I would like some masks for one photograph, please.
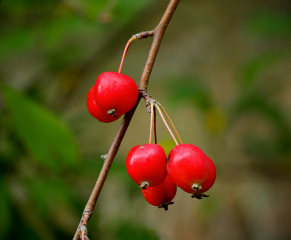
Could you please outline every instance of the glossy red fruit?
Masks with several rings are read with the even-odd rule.
[[[216,169],[214,164],[212,160],[207,156],[208,161],[209,165],[209,174],[207,178],[201,185],[201,188],[203,189],[199,189],[199,192],[193,193],[193,197],[200,199],[202,199],[204,197],[209,197],[209,195],[203,194],[207,191],[212,187],[216,179]]]
[[[213,185],[216,179],[216,169],[214,164],[212,160],[207,156],[208,161],[209,165],[209,174],[207,178],[201,185],[202,189],[201,192],[203,193],[209,190]]]
[[[163,183],[157,186],[153,187],[147,187],[146,189],[142,189],[142,192],[144,197],[148,203],[152,205],[157,206],[160,208],[165,208],[163,209],[168,210],[168,205],[173,204],[172,200],[173,200],[176,194],[177,190],[177,186],[173,183],[169,177],[168,175],[163,182]]]
[[[101,122],[102,122],[108,123],[116,120],[122,115],[119,115],[115,117],[112,115],[110,115],[103,111],[98,107],[94,98],[94,85],[90,90],[87,97],[87,107],[90,114]]]
[[[114,72],[105,72],[100,74],[97,79],[95,85],[95,89],[94,91],[96,103],[101,110],[109,113],[113,115],[115,114],[120,116],[126,113],[132,109],[136,102],[138,97],[138,89],[136,84],[134,80],[128,76],[120,73]]]
[[[198,147],[194,145],[190,144],[181,144],[172,149],[168,158],[167,168],[168,174],[171,179],[173,183],[185,191],[189,193],[195,193],[201,188],[201,184],[206,180],[209,174],[209,164],[206,156],[202,150]]]
[[[166,162],[166,155],[164,149],[160,145],[154,144],[145,144],[143,145],[139,145],[132,148],[129,152],[126,159],[126,167],[129,175],[141,188],[145,188],[149,186],[151,187],[156,186],[162,183],[165,179],[167,175]]]

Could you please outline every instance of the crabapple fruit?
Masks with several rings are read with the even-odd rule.
[[[190,144],[180,144],[173,148],[170,153],[167,162],[167,171],[173,183],[185,191],[189,193],[193,193],[198,191],[198,189],[201,189],[201,185],[207,178],[209,174],[209,164],[206,156],[202,150],[198,147],[194,145]]]
[[[134,80],[128,76],[120,73],[114,72],[105,72],[100,74],[96,80],[94,92],[96,103],[101,110],[111,115],[121,116],[131,110],[135,104],[137,100],[138,96],[138,89],[136,84]]]
[[[148,187],[145,189],[141,189],[142,192],[144,197],[148,203],[152,205],[157,206],[160,208],[165,208],[163,209],[168,210],[168,205],[173,203],[172,201],[176,194],[177,190],[177,186],[173,183],[169,177],[168,175],[163,182],[163,183],[157,186],[152,187]]]
[[[116,120],[122,115],[117,115],[116,117],[112,116],[101,110],[100,109],[97,105],[94,96],[94,85],[89,91],[87,98],[87,107],[90,114],[101,122],[102,122],[108,123]]]
[[[204,197],[209,197],[209,195],[203,194],[207,191],[212,187],[216,179],[216,169],[214,164],[212,160],[207,156],[208,161],[209,165],[209,174],[207,178],[201,185],[201,188],[203,189],[199,189],[199,191],[194,193],[192,196],[194,199],[194,197],[200,199]]]
[[[167,175],[167,171],[166,166],[167,162],[166,155],[164,149],[160,145],[156,144],[146,144],[142,145],[139,145],[132,148],[129,152],[126,159],[126,166],[129,176],[142,188],[151,187],[156,186],[162,183],[165,179]]]

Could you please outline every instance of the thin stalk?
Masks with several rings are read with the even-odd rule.
[[[128,41],[125,47],[122,57],[120,65],[118,71],[118,73],[121,73],[121,71],[125,57],[127,53],[129,48],[133,41],[134,41],[149,37],[150,36],[154,36],[155,32],[155,28],[154,30],[141,32],[142,33],[138,33],[132,36]]]
[[[173,133],[167,123],[165,119],[159,106],[157,105],[159,104],[155,104],[155,106],[158,110],[161,117],[164,123],[172,137],[176,144],[177,145],[179,145]]]
[[[157,140],[156,127],[156,108],[154,108],[154,132],[155,140],[155,144],[157,144]]]
[[[154,115],[153,110],[154,112],[153,108],[154,110],[154,104],[152,100],[151,102],[151,113],[150,128],[150,133],[149,140],[149,144],[151,144],[152,138],[153,124]]]
[[[118,71],[118,73],[121,73],[122,66],[126,55],[128,51],[129,47],[133,41],[137,39],[136,35],[133,35],[128,41],[125,47],[122,57],[120,65]]]
[[[174,124],[164,108],[161,104],[157,102],[157,103],[164,113],[168,119],[172,126],[181,144],[183,144],[183,142],[175,126],[174,125]]]

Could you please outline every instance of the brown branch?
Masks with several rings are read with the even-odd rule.
[[[140,100],[143,95],[147,95],[146,93],[150,75],[162,40],[165,30],[169,23],[180,0],[171,0],[167,7],[165,12],[162,18],[156,28],[153,40],[147,60],[139,83],[139,88],[140,92],[139,97],[133,109],[125,115],[109,150],[100,173],[97,180],[93,190],[83,212],[82,217],[75,234],[72,240],[77,240],[81,238],[82,232],[86,233],[85,234],[85,239],[88,239],[87,234],[87,224],[89,220],[93,213],[96,203],[105,181],[112,163],[121,143],[129,125],[133,115],[138,105]]]

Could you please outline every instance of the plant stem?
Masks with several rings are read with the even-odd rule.
[[[157,102],[157,103],[164,113],[168,119],[172,126],[175,132],[176,133],[181,144],[183,144],[183,142],[175,126],[174,125],[174,124],[164,108],[161,104]]]
[[[134,34],[128,41],[125,47],[121,61],[118,71],[118,73],[121,73],[122,66],[127,52],[129,48],[129,47],[134,40],[136,40],[136,38]]]
[[[157,105],[159,104],[155,104],[155,106],[158,110],[161,117],[164,123],[172,137],[176,144],[177,146],[178,144],[178,143],[175,137],[167,123],[165,119],[159,106]]]
[[[157,144],[157,139],[156,126],[156,108],[154,108],[154,130],[155,140],[155,144]]]
[[[88,201],[83,212],[82,217],[75,233],[73,240],[77,240],[81,238],[83,231],[86,238],[87,236],[87,224],[93,213],[96,203],[105,181],[114,158],[117,153],[131,120],[138,105],[142,96],[146,92],[149,79],[162,39],[165,31],[169,23],[180,0],[170,0],[170,1],[162,18],[157,26],[155,30],[154,38],[152,43],[148,57],[144,67],[142,75],[139,83],[139,87],[140,93],[136,104],[131,111],[128,112],[123,119],[116,135],[110,147],[102,168]]]
[[[149,140],[149,144],[151,144],[152,136],[153,125],[154,115],[154,104],[152,100],[151,102],[151,111],[150,126],[150,133]]]
[[[152,31],[146,31],[133,35],[128,41],[125,47],[121,61],[118,71],[118,73],[121,73],[121,71],[125,57],[127,53],[129,48],[133,41],[138,40],[149,37],[149,36],[153,36],[155,34],[155,30],[150,30]]]

